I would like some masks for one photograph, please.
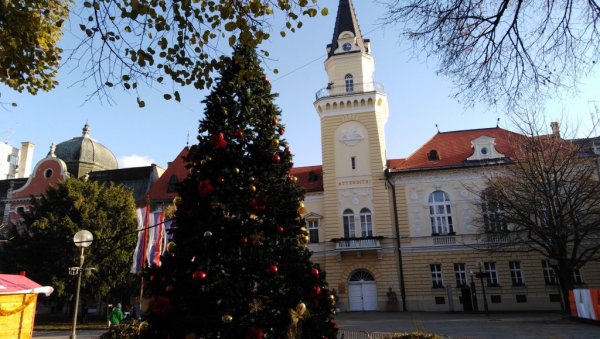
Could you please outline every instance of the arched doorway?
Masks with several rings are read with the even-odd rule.
[[[377,303],[377,293],[376,282],[373,276],[368,272],[364,270],[358,270],[353,272],[349,280],[349,311],[374,311],[378,310]]]

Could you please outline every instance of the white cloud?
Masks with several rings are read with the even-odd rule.
[[[134,154],[132,155],[122,156],[118,158],[119,169],[120,168],[141,167],[150,165],[155,162],[154,159],[148,156]]]

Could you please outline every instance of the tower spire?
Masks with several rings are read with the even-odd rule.
[[[353,34],[355,38],[355,46],[362,52],[367,52],[365,45],[365,41],[363,39],[353,5],[351,0],[340,0],[339,3],[335,26],[331,44],[327,46],[328,48],[328,57],[331,57],[338,48],[338,39],[340,38],[340,34],[344,32],[349,32]]]

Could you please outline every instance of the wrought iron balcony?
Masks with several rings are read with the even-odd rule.
[[[380,241],[384,237],[367,237],[363,238],[337,238],[332,240],[336,245],[336,251],[352,251],[373,250],[377,250],[381,249]]]
[[[336,86],[334,85],[328,86],[316,92],[315,96],[317,101],[318,100],[325,97],[348,95],[365,92],[383,92],[385,91],[383,83],[373,82],[368,83],[356,83],[351,86],[342,85]]]

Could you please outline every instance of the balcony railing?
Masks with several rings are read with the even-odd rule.
[[[485,241],[489,243],[507,243],[511,241],[511,238],[509,233],[488,233],[487,235],[486,233]]]
[[[445,245],[456,244],[456,240],[455,236],[435,236],[437,237],[433,237],[433,244],[436,245]]]
[[[341,251],[366,250],[376,250],[381,249],[380,241],[379,237],[377,238],[369,237],[371,238],[341,238],[332,240],[336,245],[336,250]]]
[[[365,92],[371,92],[375,91],[379,92],[383,92],[385,91],[383,83],[373,82],[368,83],[356,83],[350,88],[344,85],[336,86],[332,85],[322,89],[316,92],[315,96],[317,101],[318,100],[325,97],[344,95]]]

